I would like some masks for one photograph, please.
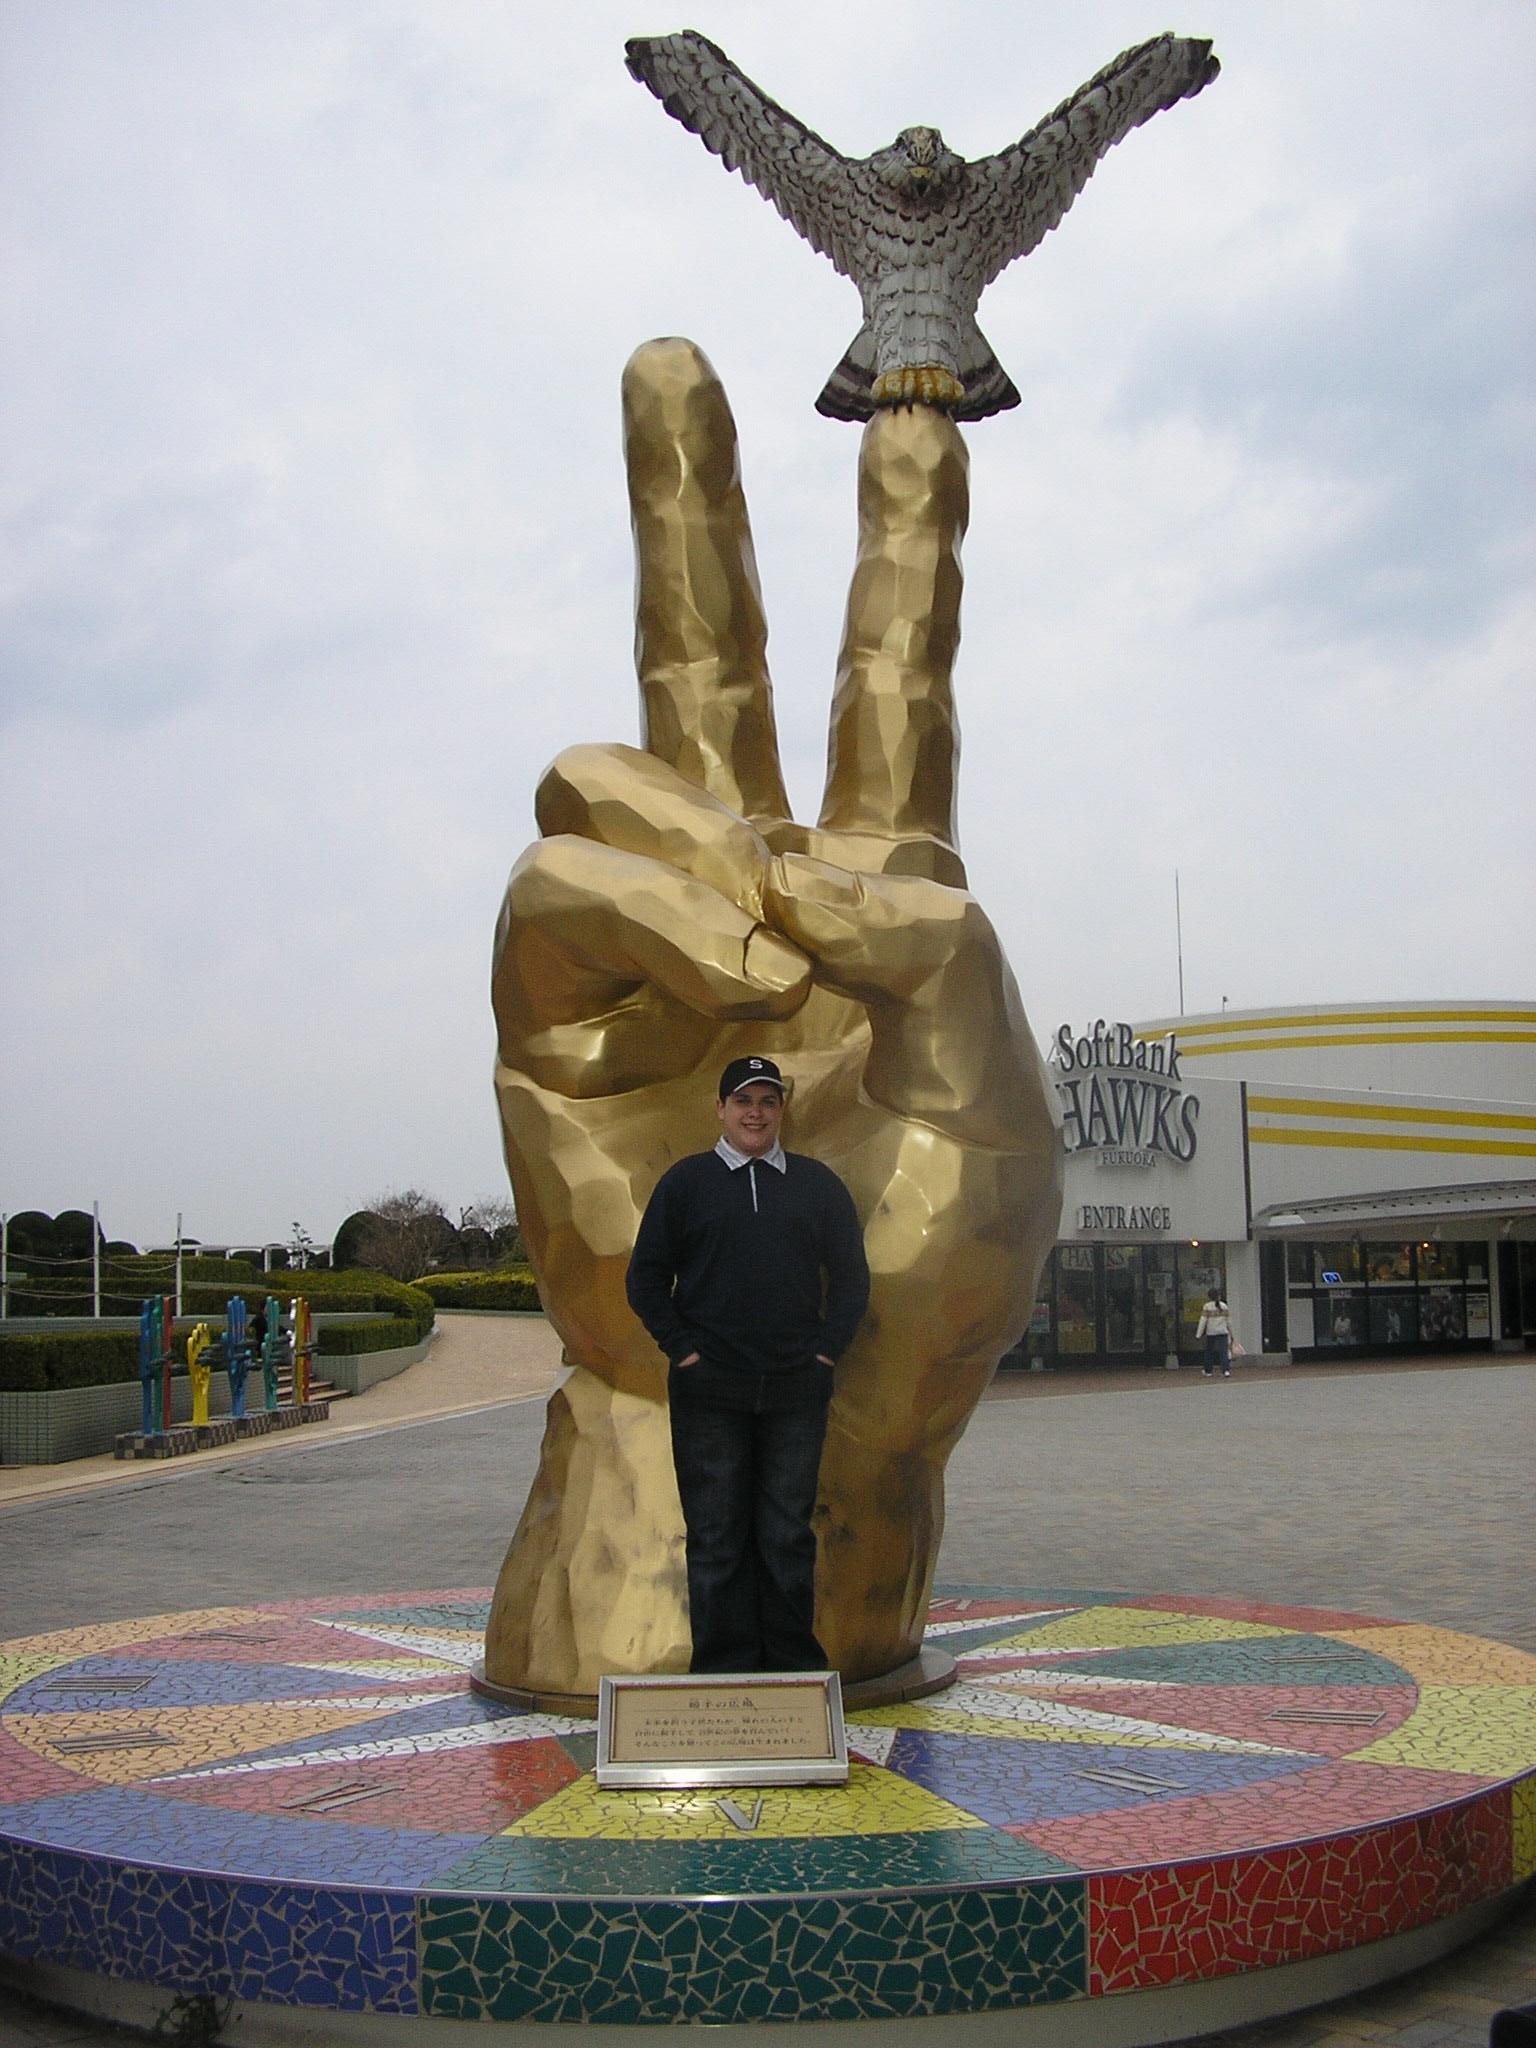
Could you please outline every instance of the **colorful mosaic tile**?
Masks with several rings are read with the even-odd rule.
[[[1536,1776],[1528,1776],[1512,1787],[1512,1876],[1515,1882],[1523,1882],[1536,1874]]]
[[[422,2009],[435,2017],[624,2023],[836,2020],[941,2014],[1017,2007],[1082,1996],[1086,1947],[1079,1885],[1031,1889],[816,1901],[805,1907],[763,1900],[627,1903],[616,1911],[597,1904],[435,1902],[422,1916]]]
[[[0,1950],[174,1986],[330,2010],[581,2021],[849,2018],[989,2010],[1177,1983],[1316,1956],[1436,1920],[1536,1873],[1536,1658],[1445,1631],[1246,1601],[980,1586],[936,1598],[930,1633],[960,1663],[958,1684],[932,1699],[850,1715],[848,1786],[732,1793],[598,1791],[591,1722],[512,1709],[470,1690],[489,1601],[473,1589],[224,1608],[49,1633],[0,1646]]]
[[[1326,1841],[1283,1846],[1256,1855],[1093,1876],[1089,1881],[1093,1994],[1103,1995],[1267,1968],[1383,1939],[1447,1916],[1506,1886],[1510,1867],[1508,1797],[1494,1793],[1455,1808]]]

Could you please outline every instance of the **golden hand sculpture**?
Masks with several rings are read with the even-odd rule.
[[[817,828],[791,823],[779,764],[762,607],[731,414],[712,367],[691,343],[667,339],[642,346],[623,377],[626,456],[637,556],[637,648],[645,747],[578,746],[547,770],[536,798],[541,838],[513,868],[498,929],[492,980],[504,1140],[524,1238],[572,1373],[551,1400],[540,1468],[499,1578],[486,1641],[487,1680],[541,1693],[592,1694],[602,1673],[686,1670],[689,1645],[681,1518],[670,1461],[665,1362],[625,1302],[624,1275],[641,1211],[666,1165],[715,1142],[715,1083],[727,1059],[744,1050],[771,1053],[793,1082],[785,1142],[830,1164],[849,1186],[864,1226],[872,1283],[871,1310],[839,1369],[820,1477],[817,1632],[847,1679],[892,1671],[919,1650],[943,1521],[942,1468],[1004,1352],[1025,1326],[1038,1268],[1057,1231],[1062,1180],[1056,1110],[1011,974],[989,921],[966,889],[953,826],[958,744],[951,686],[962,582],[958,548],[967,515],[967,452],[954,423],[931,409],[883,411],[864,428],[859,477],[859,543],[832,711],[826,796]]]

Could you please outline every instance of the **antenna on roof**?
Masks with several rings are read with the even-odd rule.
[[[1176,945],[1177,950],[1179,1015],[1184,1016],[1184,986],[1182,952],[1182,933],[1179,870],[1175,868],[1175,879]]]

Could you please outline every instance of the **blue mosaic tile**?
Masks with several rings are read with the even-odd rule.
[[[377,1684],[356,1676],[275,1663],[240,1663],[227,1659],[202,1663],[189,1659],[162,1660],[148,1669],[143,1658],[103,1657],[81,1659],[60,1670],[43,1674],[17,1688],[5,1701],[5,1714],[74,1714],[112,1709],[148,1710],[201,1705],[234,1706],[302,1699],[332,1698],[378,1690]],[[148,1682],[130,1695],[93,1694],[88,1686],[68,1682],[94,1676],[144,1675]],[[418,1684],[432,1676],[424,1672]]]
[[[229,1894],[225,1939],[229,1993],[239,1998],[305,2007],[401,2014],[417,2012],[417,1903],[413,1894],[277,1886],[238,1885]]]
[[[423,2012],[437,2018],[661,2024],[920,2017],[1049,2003],[1086,1993],[1085,1887],[1062,1881],[1036,1887],[880,1898],[635,1904],[528,1901],[424,1903],[421,1923]]]
[[[101,1787],[84,1793],[38,1800],[6,1811],[5,1832],[13,1839],[45,1841],[56,1848],[89,1851],[109,1862],[145,1863],[252,1878],[290,1879],[299,1883],[351,1883],[406,1889],[428,1884],[444,1866],[454,1864],[480,1845],[482,1837],[341,1824],[284,1813],[263,1814],[169,1799],[157,1788]]]
[[[995,1741],[940,1732],[902,1729],[893,1743],[888,1767],[996,1827],[1020,1826],[1065,1815],[1080,1816],[1196,1795],[1228,1791],[1308,1769],[1315,1760],[1301,1755],[1268,1757],[1158,1749]],[[1105,1782],[1116,1772],[1135,1777],[1139,1784]]]
[[[187,1872],[123,1867],[86,1856],[12,1843],[0,1855],[0,1950],[12,1955],[42,1958],[64,1967],[191,1990],[207,1989],[223,1995],[223,1929],[229,1890],[221,1880]]]

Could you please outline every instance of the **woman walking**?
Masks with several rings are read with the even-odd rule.
[[[1203,1376],[1212,1377],[1218,1365],[1223,1377],[1231,1377],[1231,1320],[1229,1308],[1218,1287],[1213,1287],[1202,1308],[1195,1336],[1203,1341],[1204,1349]]]

